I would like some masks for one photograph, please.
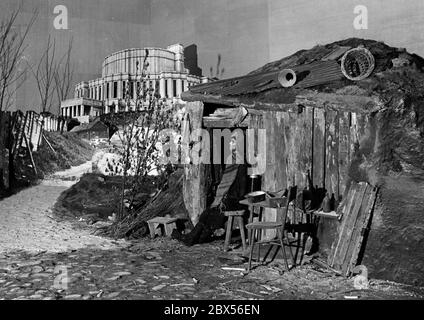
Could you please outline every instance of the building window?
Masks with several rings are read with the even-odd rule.
[[[117,98],[118,92],[118,82],[114,81],[116,82],[113,82],[113,98]]]
[[[110,89],[109,85],[111,84],[107,83],[106,84],[106,99],[109,99],[110,97]]]
[[[173,97],[177,97],[177,80],[173,80]]]
[[[102,100],[102,88],[100,85],[99,90],[99,100]]]
[[[165,91],[164,89],[165,93],[165,97],[169,97],[168,88],[168,81],[166,80],[164,81],[165,85]]]
[[[140,92],[141,88],[141,86],[140,81],[137,81],[136,84],[136,91],[135,96],[136,94],[136,99],[139,99],[141,94]]]
[[[156,80],[155,85],[155,92],[154,90],[155,97],[160,97],[160,81],[158,80]]]
[[[133,81],[129,81],[128,83],[129,87],[129,97],[132,98],[134,97],[134,83]]]

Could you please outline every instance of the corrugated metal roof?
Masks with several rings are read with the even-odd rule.
[[[208,95],[237,96],[246,94],[262,92],[274,88],[283,88],[278,80],[278,75],[280,70],[276,71],[253,74],[204,84],[191,87],[189,93],[201,94]],[[290,69],[296,71],[297,81],[293,88],[307,88],[339,80],[344,77],[341,71],[340,65],[334,60],[318,61],[308,64],[296,66]]]

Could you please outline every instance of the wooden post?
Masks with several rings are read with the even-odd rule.
[[[42,135],[45,141],[54,154],[56,154],[56,152],[50,143],[45,136],[44,133]]]
[[[28,139],[24,131],[24,137],[30,157],[33,168],[35,174],[38,175],[35,163],[33,157],[31,147],[30,147]]]
[[[195,226],[198,222],[200,214],[206,209],[207,193],[210,181],[209,177],[210,165],[200,164],[184,163],[183,197],[186,208],[189,214],[190,219]],[[183,142],[186,147],[190,144],[190,139],[188,135],[192,133],[194,130],[202,127],[202,122],[204,107],[203,102],[189,102],[186,106],[185,124],[186,126],[183,130],[187,133],[187,137],[183,137],[184,141]]]

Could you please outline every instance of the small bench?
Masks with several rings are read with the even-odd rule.
[[[153,218],[147,221],[149,227],[150,235],[152,239],[158,234],[158,227],[161,225],[165,226],[164,227],[165,235],[169,237],[170,236],[171,236],[173,230],[176,229],[176,222],[179,218],[158,217]]]

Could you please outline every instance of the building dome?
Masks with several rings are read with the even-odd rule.
[[[144,78],[145,85],[161,97],[169,102],[183,102],[180,98],[182,92],[187,91],[190,86],[207,82],[208,78],[190,74],[184,65],[184,47],[178,43],[165,48],[135,48],[122,50],[108,55],[102,63],[102,74],[101,78],[78,83],[75,88],[74,99],[63,101],[61,107],[63,116],[77,117],[78,118],[97,115],[111,112],[111,108],[118,109],[119,101],[125,98],[128,92],[132,100],[136,100],[137,85],[141,80],[141,73],[146,56],[148,79]],[[78,119],[87,122],[88,118]]]

